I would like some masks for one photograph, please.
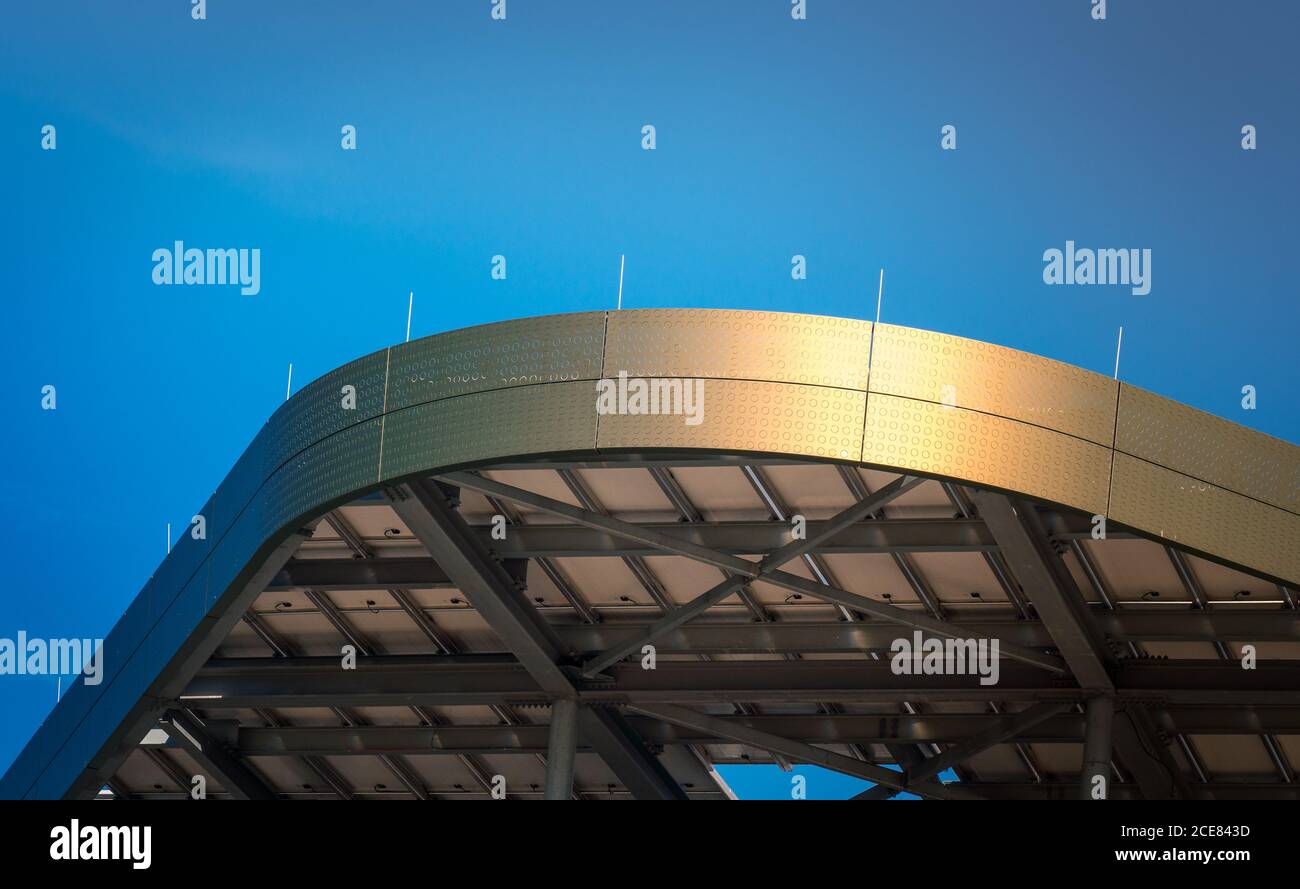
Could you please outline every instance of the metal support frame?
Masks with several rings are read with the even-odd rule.
[[[676,629],[724,599],[745,583],[763,578],[791,560],[799,558],[881,506],[919,484],[921,479],[903,475],[876,493],[842,511],[803,539],[794,539],[769,553],[759,562],[753,576],[747,577],[728,573],[720,583],[687,604],[671,611],[641,634],[593,658],[583,666],[583,676],[591,677],[670,631]]]
[[[899,789],[908,789],[903,774],[792,739],[777,736],[748,727],[742,720],[725,721],[687,708],[664,704],[647,705],[635,704],[629,707],[635,712],[681,726],[711,733],[720,738],[725,738],[790,758]],[[935,799],[977,798],[961,789],[940,784],[921,784],[910,789],[914,792]]]
[[[193,779],[182,770],[177,763],[162,750],[150,747],[142,749],[147,759],[171,781],[179,787],[184,799],[192,800]]]
[[[989,491],[977,490],[970,494],[1030,601],[1051,634],[1079,684],[1094,695],[1113,696],[1117,687],[1113,677],[1119,664],[1091,616],[1069,570],[1053,548],[1032,504]],[[1185,795],[1185,783],[1142,703],[1134,701],[1125,706],[1125,717],[1114,734],[1114,749],[1149,799]]]
[[[1099,695],[1089,699],[1086,704],[1086,724],[1079,792],[1079,799],[1108,799],[1111,776],[1112,741],[1115,705],[1112,696]]]
[[[358,655],[370,657],[377,653],[371,643],[359,634],[346,618],[324,594],[308,589],[303,591],[306,598],[346,642],[354,647]],[[423,801],[431,799],[423,781],[411,766],[391,753],[381,752],[378,757],[387,770],[412,794]],[[251,611],[244,616],[245,621],[278,657],[293,657],[298,653]],[[315,772],[341,796],[354,799],[355,793],[341,783],[342,779],[323,761],[310,758],[303,763]],[[333,706],[329,708],[348,727],[366,726],[366,720],[351,708]],[[431,715],[416,706],[412,710],[422,722],[437,723]],[[263,720],[273,725],[278,723],[278,718],[259,710]],[[470,772],[477,774],[469,762]]]
[[[684,800],[688,798],[685,790],[677,783],[628,721],[614,708],[602,706],[582,707],[579,715],[580,727],[594,750],[637,799]]]
[[[1004,495],[981,490],[971,494],[981,516],[998,542],[1009,566],[1019,581],[1029,600],[1050,632],[1071,671],[1083,688],[1104,692],[1114,688],[1110,674],[1113,659],[1104,638],[1089,618],[1084,601],[1065,565],[1051,549],[1031,505],[1023,502],[1014,503]]]
[[[574,770],[577,745],[577,721],[579,706],[574,699],[557,699],[552,704],[548,739],[544,798],[548,800],[563,800],[571,798],[574,786]]]
[[[578,698],[578,689],[560,662],[567,656],[554,632],[528,603],[517,583],[476,539],[438,485],[425,481],[413,481],[391,494],[393,508],[526,669],[530,677],[552,701]],[[642,756],[626,755],[607,762],[627,787],[640,786],[651,780],[663,780],[651,755],[641,746]],[[626,738],[616,737],[607,723],[598,719],[583,718],[582,727],[594,747],[626,750]]]
[[[554,697],[511,655],[478,654],[451,656],[389,656],[358,659],[356,670],[339,670],[337,657],[212,659],[184,692],[164,702],[172,706],[192,707],[204,701],[224,708],[333,707],[546,703]],[[903,676],[894,674],[886,661],[832,659],[793,661],[734,660],[709,662],[660,661],[655,670],[643,670],[637,665],[619,665],[601,682],[587,683],[565,695],[593,705],[660,701],[677,703],[740,700],[784,702],[819,700],[871,703],[911,700],[926,702],[987,702],[990,687],[979,685],[979,676]],[[1300,687],[1300,662],[1264,660],[1251,672],[1220,661],[1144,660],[1125,663],[1115,695],[1125,709],[1140,701],[1161,700],[1169,707],[1295,707],[1295,689]],[[1093,695],[1032,667],[1003,664],[997,694],[1006,701],[1085,700]]]
[[[1225,783],[1192,785],[1189,799],[1206,800],[1214,799],[1250,801],[1269,800],[1300,800],[1300,785],[1272,783]],[[1078,797],[1078,783],[1072,780],[1037,783],[1008,783],[996,782],[980,783],[977,788],[983,798],[995,800],[1072,800]],[[1134,800],[1143,798],[1140,789],[1135,783],[1112,783],[1109,798],[1115,800]]]
[[[386,590],[427,639],[442,653],[455,654],[458,649],[425,612],[417,606],[408,590],[394,587]],[[304,590],[310,600],[360,654],[369,656],[377,653],[372,645],[360,635],[337,607],[327,597],[309,590]],[[325,519],[358,558],[374,558],[374,552],[359,536],[344,517],[332,511]],[[429,798],[423,782],[408,764],[385,754],[382,759],[404,784],[421,799]],[[484,790],[491,792],[492,786],[487,765],[472,756],[462,756],[461,763]],[[428,708],[414,706],[410,708],[422,724],[437,725],[442,721]],[[519,722],[504,705],[491,708],[506,725]],[[512,576],[524,576],[524,565],[506,565]],[[356,713],[344,713],[345,719],[355,723],[360,719]]]
[[[187,638],[178,642],[178,649],[168,665],[141,698],[122,719],[84,770],[64,792],[64,799],[94,798],[107,779],[115,775],[140,739],[156,724],[164,709],[160,702],[176,698],[210,658],[270,580],[312,534],[312,527],[304,527],[285,536],[273,547],[260,565],[247,569],[225,593],[218,605],[219,614],[215,618],[200,621]]]
[[[935,756],[907,764],[904,770],[904,786],[901,790],[919,792],[918,787],[949,769],[953,769],[973,757],[1002,743],[1006,743],[1063,712],[1069,705],[1062,702],[1043,702],[988,727],[971,738],[953,746]],[[900,790],[877,786],[853,798],[856,800],[888,799]]]
[[[909,555],[891,551],[890,556],[917,598],[932,617],[943,619],[944,615],[939,603]],[[885,744],[886,750],[900,768],[906,770],[923,762],[927,754],[927,745]],[[856,468],[840,464],[837,471],[846,488],[855,500],[863,500],[872,494]],[[910,714],[921,713],[921,706],[912,701],[902,701],[899,706],[900,711]],[[824,563],[820,558],[810,564],[819,580],[830,583],[824,575],[830,569],[818,570]],[[883,521],[885,513],[883,506],[868,513],[866,517],[874,524]],[[894,796],[896,791],[878,784],[875,789],[883,800]],[[860,616],[842,607],[841,612],[850,622],[861,622]],[[869,650],[867,654],[874,659],[880,658],[877,652]],[[928,745],[929,753],[937,753],[938,749],[935,745]],[[892,643],[892,639],[887,641],[885,647]],[[960,773],[959,778],[966,779]]]
[[[239,727],[233,747],[246,756],[369,756],[383,751],[397,755],[523,755],[544,753],[549,738],[547,725],[496,726],[492,725],[388,725],[380,726],[339,726]],[[837,713],[716,717],[725,722],[742,721],[745,725],[773,734],[819,744],[962,744],[987,729],[1011,728],[1011,716],[989,717],[980,714],[876,715]],[[1198,708],[1172,711],[1179,725],[1220,734],[1240,733],[1242,725],[1257,725],[1248,712],[1222,708]],[[714,736],[646,718],[627,718],[628,725],[645,743],[657,746],[711,744]],[[1020,740],[1038,743],[1082,743],[1084,716],[1066,711],[1013,735]],[[1273,725],[1279,730],[1300,731],[1300,715],[1279,710]],[[578,750],[590,750],[590,744],[580,738]]]
[[[649,544],[665,552],[687,557],[751,579],[759,575],[759,567],[754,563],[700,546],[682,538],[587,511],[548,497],[468,473],[458,472],[441,476],[446,482],[508,499],[568,518],[575,522]],[[856,610],[887,621],[949,638],[975,638],[965,628],[912,611],[880,603],[864,597],[778,570],[763,574],[763,580],[783,588]],[[1057,673],[1066,671],[1065,664],[1060,658],[1012,644],[1002,644],[1000,649],[1003,656]]]
[[[169,734],[198,764],[221,784],[236,799],[272,800],[278,797],[250,767],[244,763],[210,732],[202,720],[187,711],[177,709],[168,711]]]
[[[1202,587],[1191,564],[1183,553],[1171,546],[1166,546],[1165,550],[1185,590],[1192,599],[1198,611],[1205,612],[1209,610],[1209,600]],[[1296,778],[1279,740],[1268,733],[1260,734],[1260,739],[1275,768],[1283,782],[1291,782]],[[1226,661],[1234,660],[1233,655],[1222,640],[1214,639],[1213,644],[1219,657]],[[1189,750],[1193,748],[1192,739],[1188,738],[1184,741]]]
[[[306,755],[301,758],[305,767],[319,777],[330,790],[342,800],[351,800],[356,798],[355,792],[324,758],[318,755]],[[288,727],[283,719],[269,709],[261,708],[254,708],[254,712],[266,725],[269,731],[284,730]],[[241,742],[240,750],[245,749]]]
[[[971,517],[953,518],[879,518],[843,529],[833,540],[817,545],[812,554],[996,553],[997,544],[982,521]],[[508,519],[517,512],[500,508],[507,505],[501,498],[488,497],[494,509],[507,517],[511,530],[506,540],[494,540],[489,526],[473,526],[471,532],[482,544],[507,559],[638,557],[659,555],[661,551],[643,541],[616,536],[601,529],[566,523],[518,524]],[[270,590],[308,586],[327,589],[369,589],[391,586],[450,586],[450,580],[434,561],[419,557],[352,558],[341,559],[303,559],[291,561],[267,586]],[[639,526],[667,534],[731,555],[769,552],[789,541],[789,521],[753,520],[749,521],[649,522]],[[1077,540],[1089,537],[1086,525],[1077,515],[1051,512],[1042,517],[1047,530],[1060,540]],[[1133,535],[1112,528],[1110,539],[1133,539]],[[826,520],[808,520],[808,531],[813,534]],[[323,549],[338,545],[334,540],[322,540],[311,548]]]
[[[431,798],[418,775],[402,767],[402,755],[525,753],[546,765],[545,798],[572,798],[576,752],[599,755],[637,798],[687,798],[656,753],[670,744],[673,757],[722,737],[766,751],[785,767],[787,760],[811,762],[880,783],[858,798],[887,798],[903,789],[931,798],[973,797],[969,789],[940,784],[934,777],[997,744],[1084,742],[1084,768],[1068,795],[1094,798],[1094,778],[1105,778],[1104,798],[1206,798],[1293,793],[1255,783],[1237,792],[1207,778],[1188,734],[1258,734],[1284,784],[1295,778],[1273,735],[1295,733],[1285,707],[1299,682],[1291,665],[1271,662],[1245,677],[1233,670],[1226,640],[1300,640],[1300,616],[1290,589],[1280,585],[1283,613],[1211,608],[1188,559],[1171,545],[1165,549],[1195,608],[1175,615],[1119,608],[1087,551],[1079,518],[1005,495],[942,483],[962,517],[949,520],[884,520],[879,507],[923,480],[905,475],[828,520],[808,523],[808,539],[790,541],[786,522],[705,523],[667,467],[646,467],[683,522],[636,525],[610,517],[570,470],[567,480],[581,508],[463,471],[404,485],[384,496],[431,555],[379,559],[338,513],[324,517],[358,558],[292,559],[293,542],[280,547],[238,592],[249,603],[263,589],[298,588],[361,655],[358,674],[337,682],[311,658],[296,658],[261,614],[223,611],[203,644],[189,639],[147,699],[175,741],[235,798],[296,796],[271,790],[240,757],[295,754],[345,799],[357,796],[321,757],[337,755],[377,755],[417,797]],[[920,592],[925,580],[903,573],[929,615],[846,593],[816,554],[880,551],[900,563],[921,550],[979,552],[1023,619],[954,625]],[[1005,658],[999,700],[1029,703],[1024,711],[926,715],[913,702],[978,701],[990,692],[953,677],[892,677],[877,664],[801,660],[807,651],[862,651],[888,643],[899,624],[950,638],[998,638]],[[621,556],[665,614],[656,621],[606,622],[574,591],[560,588],[584,624],[551,626],[524,595],[529,559],[550,563],[550,556]],[[356,631],[324,591],[384,587],[441,655],[433,659],[385,656]],[[719,610],[710,624],[695,619],[757,579],[837,606],[849,623],[739,623],[737,606]],[[456,586],[515,656],[461,655],[406,587]],[[668,552],[720,569],[725,579],[684,606],[674,607],[642,558]],[[904,715],[867,717],[820,703],[816,714],[762,715],[754,704],[740,704],[738,716],[713,716],[680,705],[736,700],[761,702],[894,702],[908,709]],[[241,619],[279,656],[260,665],[215,659],[193,672],[228,625]],[[497,541],[462,520],[450,485],[476,490],[513,516],[507,541]],[[1141,641],[1212,641],[1223,663],[1144,660],[1137,643]],[[501,715],[502,727],[441,726],[424,706],[484,702]],[[205,707],[217,689],[218,707],[257,707],[267,728],[229,729],[185,708]],[[343,727],[290,727],[263,708],[326,705],[342,715]],[[399,703],[412,707],[421,726],[367,726],[345,708]],[[696,653],[703,661],[670,661],[652,674],[618,662],[651,641],[668,653]],[[1061,555],[1072,551],[1107,609],[1089,609]],[[509,716],[511,703],[550,703],[552,723],[530,727]],[[760,470],[738,461],[775,518],[788,512]],[[574,524],[522,526],[508,501],[530,505]],[[1051,783],[1038,792],[1019,785],[990,785],[991,795],[1050,796],[1065,792]],[[717,652],[780,654],[786,662],[714,661]],[[1178,743],[1201,784],[1189,786],[1167,748]],[[882,769],[864,748],[883,744],[904,771]],[[182,770],[162,749],[143,750],[174,781]],[[792,559],[804,559],[816,581],[778,570]],[[130,753],[120,750],[95,759],[96,770]],[[844,744],[854,756],[842,756],[816,744]],[[1115,659],[1115,644],[1126,644],[1133,658]],[[864,613],[890,625],[856,621]]]
[[[992,726],[968,741],[945,750],[942,754],[927,759],[923,765],[905,772],[908,788],[914,787],[917,782],[939,774],[993,747],[1006,742],[1064,711],[1068,705],[1060,702],[1045,702],[1033,706],[1015,715],[1001,724]]]
[[[534,555],[527,560],[533,562],[542,571],[584,622],[592,624],[600,623],[600,615],[576,589],[554,561],[544,555]],[[491,507],[506,520],[507,525],[511,526],[511,532],[507,536],[508,540],[515,541],[526,532],[523,526],[523,516],[508,503],[497,498],[487,498]]]

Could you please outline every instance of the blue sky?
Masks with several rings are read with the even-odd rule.
[[[1255,0],[1110,0],[1106,22],[1091,20],[1089,0],[809,1],[807,21],[791,20],[788,0],[509,1],[506,21],[492,21],[489,0],[375,3],[209,0],[207,21],[192,21],[187,1],[69,2],[7,8],[0,38],[0,130],[6,323],[0,331],[0,410],[5,420],[0,525],[12,566],[0,605],[0,635],[104,636],[163,556],[166,523],[183,528],[281,399],[291,361],[296,385],[404,337],[408,291],[415,290],[413,337],[508,317],[614,306],[619,254],[627,254],[625,307],[745,307],[872,318],[878,269],[886,268],[883,320],[983,339],[1111,373],[1118,326],[1125,328],[1121,378],[1288,440],[1300,441],[1296,361],[1295,227],[1297,116],[1296,5]],[[151,252],[178,239],[195,246],[260,248],[262,292],[246,298],[234,288],[153,286]],[[1046,287],[1041,254],[1070,238],[1082,246],[1152,249],[1152,293],[1134,297],[1126,287]],[[8,763],[55,701],[54,677],[0,677],[0,767]],[[940,150],[940,127],[957,126],[957,151]],[[808,280],[790,279],[791,255],[807,256]],[[58,410],[40,410],[41,386],[57,386]],[[1258,127],[1258,150],[1241,150],[1242,125]],[[342,125],[357,127],[357,151],[340,150]],[[492,255],[507,256],[508,279],[490,278]],[[57,150],[40,150],[44,124],[57,126]],[[657,150],[641,150],[642,125],[657,127]],[[1241,409],[1241,386],[1257,387],[1258,409]]]

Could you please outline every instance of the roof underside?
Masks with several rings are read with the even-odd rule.
[[[1003,656],[998,685],[983,687],[975,676],[898,676],[889,668],[892,642],[913,629],[758,578],[654,640],[657,669],[643,670],[642,648],[591,678],[581,668],[708,591],[728,575],[719,565],[497,494],[487,495],[447,480],[425,488],[442,496],[562,645],[561,659],[584,702],[608,707],[689,798],[723,798],[730,794],[713,765],[807,761],[766,736],[822,749],[859,763],[908,766],[970,747],[954,768],[961,786],[981,797],[1049,798],[1073,795],[1081,771],[1085,691],[1075,654],[1063,672]],[[258,795],[222,782],[252,781],[281,798],[488,798],[499,775],[509,797],[540,798],[545,781],[550,690],[529,675],[513,635],[473,605],[392,502],[396,492],[369,496],[328,512],[159,723],[119,767],[106,793],[137,798],[178,798],[190,792],[192,775],[207,775],[209,797]],[[1110,667],[1124,731],[1117,729],[1111,796],[1296,797],[1292,764],[1300,762],[1300,712],[1295,705],[1300,653],[1300,616],[1289,588],[1113,526],[1098,540],[1091,517],[1077,510],[1003,499],[1035,514],[1027,525],[1069,570],[1063,585],[1104,641],[1090,656]],[[926,478],[779,568],[791,575],[1051,656],[1067,647],[1056,610],[1011,567],[1021,556],[978,515],[986,491]],[[758,559],[791,542],[792,517],[803,516],[813,528],[896,482],[897,473],[822,462],[642,456],[605,462],[519,464],[481,471],[476,477],[729,555]],[[588,799],[643,796],[584,739],[576,756],[575,795]],[[223,773],[189,748],[185,719],[218,741],[237,764]],[[681,707],[722,720],[702,727],[668,719]],[[1053,711],[1015,733],[1016,714],[1046,705]],[[1248,673],[1239,664],[1248,642],[1269,669]],[[359,655],[359,685],[340,666],[345,645]],[[1005,741],[971,745],[1002,727]]]

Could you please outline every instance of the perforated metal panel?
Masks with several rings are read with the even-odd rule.
[[[636,377],[659,376],[721,378],[792,383],[865,390],[871,322],[802,314],[713,310],[636,310],[610,313],[603,375],[614,378],[620,371]]]
[[[1116,446],[1118,450],[1282,508],[1300,515],[1300,449],[1285,442],[1132,386],[1124,385],[1121,394]],[[1293,548],[1300,548],[1300,541],[1296,541]]]
[[[1300,580],[1300,517],[1224,489],[1122,453],[1116,453],[1110,507],[1110,518],[1186,546],[1233,560],[1240,564],[1294,583]]]
[[[388,360],[388,349],[373,353],[330,372],[307,385],[279,408],[268,423],[268,434],[264,438],[264,466],[267,473],[273,472],[294,455],[344,429],[377,417],[383,412]]]
[[[1036,426],[965,409],[874,393],[868,399],[863,462],[952,477],[983,485],[1011,490],[1076,507],[1096,515],[1105,512],[1110,449]]]
[[[390,412],[437,399],[500,388],[599,378],[606,316],[603,312],[551,316],[479,326],[428,337],[392,348],[386,409]]]
[[[708,379],[703,381],[703,421],[689,426],[684,415],[601,415],[598,440],[601,450],[654,448],[752,451],[856,461],[860,453],[865,393],[848,390],[786,384]]]
[[[1115,422],[1117,382],[1103,376],[1042,357],[955,336],[882,324],[877,327],[872,351],[870,391],[962,407],[1063,432],[1109,447],[1112,442]]]
[[[408,474],[479,461],[525,455],[594,450],[596,435],[596,387],[593,380],[507,388],[450,398],[389,413],[384,422],[381,479],[398,479]]]

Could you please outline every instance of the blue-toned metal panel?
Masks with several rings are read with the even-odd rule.
[[[605,320],[604,312],[591,312],[503,322],[459,330],[392,347],[386,412],[391,412],[427,402],[482,391],[549,383],[599,379],[601,373]]]

